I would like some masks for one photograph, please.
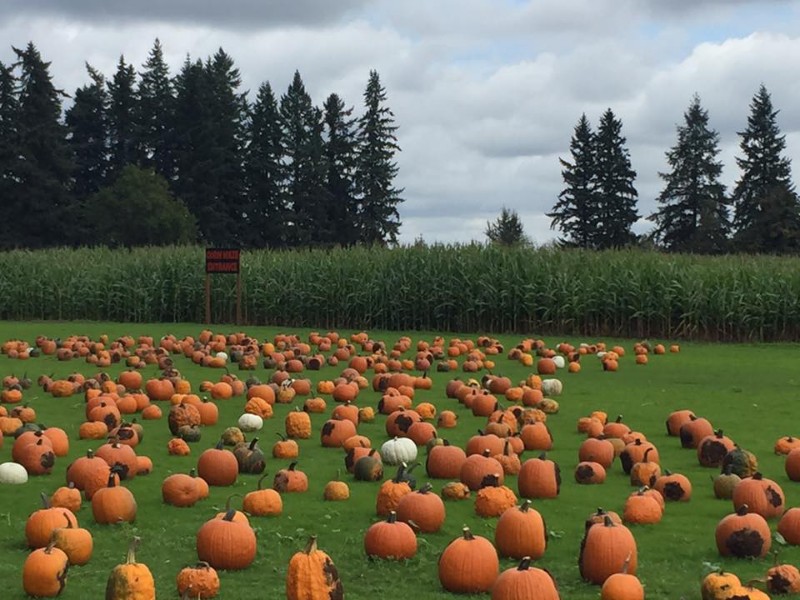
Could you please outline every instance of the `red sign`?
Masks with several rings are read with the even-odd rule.
[[[214,249],[206,249],[205,254],[205,261],[206,273],[224,273],[235,274],[239,273],[240,267],[240,249],[212,248]]]

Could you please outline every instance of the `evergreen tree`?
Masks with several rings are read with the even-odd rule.
[[[636,240],[631,230],[632,226],[638,219],[636,205],[638,194],[634,186],[636,172],[632,169],[628,151],[625,147],[626,140],[621,134],[622,124],[608,108],[601,118],[596,137],[595,152],[596,163],[597,201],[596,221],[597,227],[596,248],[618,248],[628,246]]]
[[[280,107],[283,129],[284,150],[287,163],[287,199],[291,214],[290,244],[304,246],[322,244],[328,237],[326,231],[329,225],[325,220],[328,201],[328,192],[325,186],[325,168],[322,151],[322,115],[320,110],[313,105],[310,97],[306,90],[300,74],[296,71],[287,92],[281,98]]]
[[[570,144],[571,162],[559,158],[562,168],[562,176],[566,186],[560,194],[552,211],[546,215],[551,218],[551,229],[557,229],[563,234],[559,241],[563,245],[594,249],[597,230],[597,196],[596,191],[595,138],[585,114],[583,114],[575,128]]]
[[[770,94],[762,84],[750,104],[750,113],[745,131],[739,133],[742,156],[735,159],[742,172],[733,192],[735,241],[737,249],[748,252],[771,251],[776,249],[766,247],[770,225],[767,218],[773,213],[776,199],[782,198],[781,205],[795,192],[791,179],[791,165],[789,159],[780,155],[786,149],[785,136],[781,134],[776,119],[778,111],[774,110]]]
[[[657,223],[654,236],[667,250],[702,253],[718,253],[727,250],[727,235],[729,227],[727,204],[724,186],[718,181],[722,171],[722,163],[716,160],[720,151],[718,134],[708,127],[708,112],[701,107],[699,96],[695,96],[684,116],[684,124],[677,127],[677,144],[665,154],[672,171],[659,174],[666,184],[658,198],[661,208],[648,218]]]
[[[251,115],[245,165],[247,187],[246,218],[247,224],[244,244],[251,247],[281,247],[287,244],[287,235],[288,217],[285,203],[284,188],[286,176],[283,163],[282,128],[281,118],[276,99],[269,83],[265,83],[260,86],[254,103],[251,109]]]
[[[377,72],[372,70],[364,94],[365,112],[360,119],[357,137],[358,143],[358,158],[356,176],[356,187],[360,205],[358,222],[361,242],[367,244],[383,244],[396,242],[400,224],[397,205],[404,200],[399,196],[403,190],[395,188],[393,184],[399,170],[393,157],[400,149],[394,132],[399,128],[394,125],[394,113],[385,105],[387,95]]]
[[[150,167],[171,182],[175,174],[174,153],[174,89],[164,57],[160,40],[156,39],[141,73],[137,91],[137,112],[136,121],[138,126],[137,135],[139,158],[139,163],[146,167]]]
[[[354,127],[355,121],[352,117],[353,109],[345,107],[344,101],[336,94],[331,94],[323,104],[325,128],[325,163],[327,167],[326,185],[330,198],[327,217],[331,234],[328,243],[339,243],[348,247],[358,242],[357,215],[358,206],[355,196],[355,183],[354,179],[356,160],[356,148]]]
[[[17,132],[17,115],[18,105],[16,91],[16,79],[13,73],[13,68],[0,63],[0,249],[12,247],[18,244],[16,229],[16,221],[19,217],[19,209],[24,207],[18,203],[21,197],[17,176],[19,152],[19,140]]]
[[[67,142],[66,128],[60,121],[64,92],[54,87],[49,71],[49,63],[45,62],[32,42],[23,50],[14,48],[20,73],[16,124],[19,143],[14,179],[18,183],[9,203],[15,241],[22,247],[33,248],[66,244],[71,241],[72,199],[68,191],[74,163]]]
[[[87,64],[86,67],[92,83],[85,85],[75,91],[73,104],[66,113],[66,123],[69,129],[69,140],[74,155],[75,165],[73,192],[77,199],[82,199],[98,191],[105,183],[107,177],[109,156],[108,141],[109,135],[107,117],[109,99],[103,75]]]
[[[501,246],[510,247],[524,245],[528,245],[530,242],[524,232],[524,228],[517,212],[513,210],[503,207],[499,216],[494,222],[487,222],[485,234],[491,243]]]
[[[136,162],[136,144],[137,128],[135,118],[136,105],[135,84],[136,73],[133,65],[127,64],[122,55],[118,62],[117,69],[113,77],[112,81],[108,82],[109,98],[108,123],[109,129],[110,161],[110,170],[112,177],[118,173],[126,166]]]

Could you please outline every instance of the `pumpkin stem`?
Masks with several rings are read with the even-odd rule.
[[[397,519],[397,515],[395,511],[390,511],[387,517],[387,522],[390,523],[395,523]]]
[[[294,471],[298,463],[298,461],[292,461],[288,467],[289,472],[290,471]]]
[[[236,510],[231,508],[226,512],[222,519],[223,520],[232,522],[235,517],[237,511]]]
[[[228,511],[232,510],[231,506],[231,502],[234,497],[237,497],[242,498],[241,494],[235,493],[230,495],[229,495],[226,500],[225,507],[226,515]]]
[[[523,557],[519,564],[517,568],[518,571],[525,571],[529,569],[532,558],[528,556],[524,556],[526,557]]]
[[[530,499],[526,499],[519,507],[520,512],[528,512],[529,509],[532,503]]]
[[[47,509],[51,508],[51,503],[49,498],[46,494],[45,492],[40,492],[40,496],[43,508]]]
[[[287,437],[283,434],[279,432],[276,432],[276,434],[281,440],[282,441],[287,441]]]
[[[268,476],[268,472],[264,472],[264,474],[258,479],[257,484],[257,490],[262,490],[262,483],[264,479]]]
[[[474,536],[468,526],[464,526],[462,530],[463,539],[468,540],[474,540]]]
[[[253,451],[255,448],[258,441],[258,439],[256,436],[251,442],[249,446],[249,450]]]
[[[433,485],[429,482],[426,482],[418,491],[418,493],[425,494],[429,492],[433,489]]]
[[[317,550],[317,535],[312,535],[309,539],[305,548],[303,552],[306,554],[311,554]]]
[[[485,457],[490,457],[491,455],[491,450],[487,448],[483,450],[482,455]]]
[[[744,516],[748,514],[749,510],[749,508],[747,504],[743,504],[736,510],[736,514],[740,516]]]
[[[126,564],[136,564],[135,552],[141,542],[141,538],[137,536],[134,536],[129,544],[127,552],[126,560]]]
[[[606,514],[603,521],[604,526],[609,527],[614,527],[615,525],[613,521],[610,516]]]
[[[624,561],[622,567],[621,573],[623,574],[627,574],[628,572],[629,567],[631,558],[631,552],[629,552]]]

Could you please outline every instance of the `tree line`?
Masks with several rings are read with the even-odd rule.
[[[741,173],[730,194],[720,180],[723,166],[719,159],[719,134],[709,126],[708,113],[696,94],[678,126],[676,144],[665,153],[669,170],[659,174],[664,186],[657,198],[658,208],[646,218],[654,223],[652,231],[643,236],[636,236],[631,229],[640,217],[637,207],[636,173],[632,168],[621,123],[610,108],[603,114],[595,132],[584,113],[578,121],[570,142],[570,160],[560,159],[564,186],[550,214],[551,228],[560,231],[560,245],[593,249],[617,248],[634,245],[643,245],[668,251],[713,254],[732,252],[783,254],[800,251],[800,205],[791,176],[791,163],[783,154],[787,143],[777,124],[777,111],[765,86],[761,85],[751,102],[746,128],[738,133],[740,153],[735,159]]]
[[[9,66],[0,62],[0,248],[97,245],[132,246],[148,244],[201,243],[216,246],[265,247],[277,248],[391,243],[397,240],[402,189],[395,188],[397,141],[395,120],[377,71],[371,71],[363,94],[363,112],[357,117],[341,96],[332,92],[320,107],[314,105],[298,71],[285,92],[278,97],[268,81],[260,85],[251,103],[232,58],[222,48],[205,60],[186,58],[178,74],[170,74],[160,42],[157,38],[140,72],[122,56],[110,79],[87,63],[88,82],[73,92],[71,105],[63,112],[65,93],[53,84],[49,66],[32,42],[23,49],[13,48],[17,61]]]

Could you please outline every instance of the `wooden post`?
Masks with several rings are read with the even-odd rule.
[[[209,273],[206,273],[205,282],[205,323],[210,325],[211,319],[211,277]]]

